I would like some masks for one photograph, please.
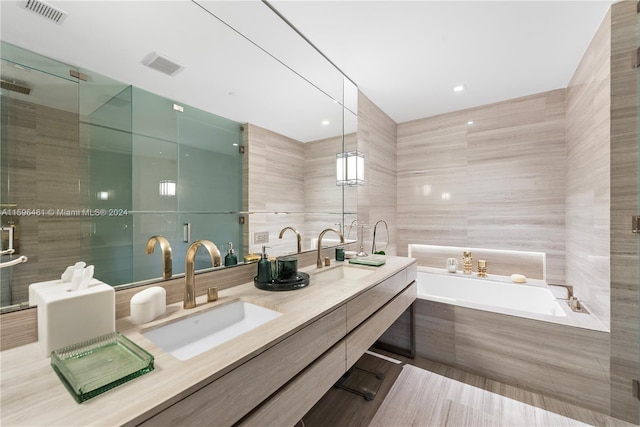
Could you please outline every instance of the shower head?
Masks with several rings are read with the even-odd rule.
[[[0,80],[0,87],[7,90],[17,92],[22,94],[29,95],[31,91],[32,90],[28,87],[20,85],[14,82],[10,82],[5,80]]]

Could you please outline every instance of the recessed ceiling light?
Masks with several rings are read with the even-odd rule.
[[[455,86],[453,88],[454,93],[455,92],[461,92],[465,90],[466,88],[467,87],[463,84]]]
[[[330,121],[328,120],[324,120],[320,123],[322,123],[322,125],[326,126],[330,124]]]

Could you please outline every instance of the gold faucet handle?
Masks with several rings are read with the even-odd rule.
[[[210,302],[216,301],[218,298],[218,292],[217,287],[209,287],[207,290],[207,301]]]

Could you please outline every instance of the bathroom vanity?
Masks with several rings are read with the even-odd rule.
[[[309,287],[289,292],[269,292],[255,288],[252,282],[222,290],[217,301],[208,304],[205,296],[197,298],[197,308],[184,310],[181,302],[169,305],[165,314],[154,321],[143,325],[133,325],[128,317],[117,319],[117,329],[155,357],[155,371],[78,405],[49,366],[50,360],[42,356],[37,342],[2,352],[2,404],[1,425],[25,425],[221,425],[294,425],[360,357],[416,298],[416,263],[412,258],[386,257],[386,264],[380,267],[353,266],[343,263],[318,269],[314,266],[301,269],[311,276]],[[281,313],[278,317],[212,349],[182,362],[162,350],[142,333],[175,320],[237,300],[245,301]]]

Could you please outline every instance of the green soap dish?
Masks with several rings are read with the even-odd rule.
[[[56,350],[51,353],[51,366],[77,402],[81,403],[151,371],[154,369],[154,357],[118,332],[115,332],[86,341]]]
[[[386,261],[383,259],[378,259],[356,258],[351,258],[349,261],[350,264],[356,264],[370,266],[374,266],[378,267],[384,265]]]

